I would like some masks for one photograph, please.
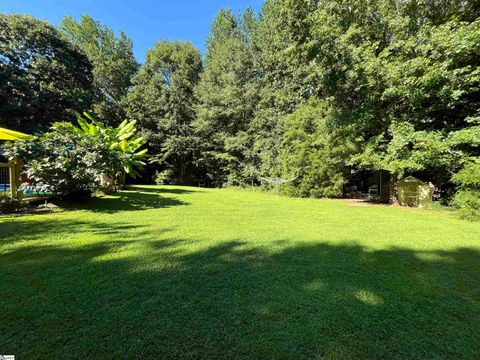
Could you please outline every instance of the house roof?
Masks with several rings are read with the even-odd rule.
[[[415,183],[424,185],[428,185],[426,183],[418,179],[413,176],[409,176],[399,181],[399,183]]]

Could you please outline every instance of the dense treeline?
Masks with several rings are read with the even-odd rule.
[[[294,180],[282,189],[293,196],[340,197],[361,177],[377,172],[389,179],[391,198],[395,200],[396,182],[405,175],[414,175],[437,186],[443,198],[451,199],[456,188],[462,188],[456,201],[479,211],[480,99],[480,7],[477,1],[453,0],[266,0],[259,15],[248,9],[239,15],[222,9],[213,23],[203,59],[191,43],[160,41],[147,53],[145,63],[138,68],[131,51],[132,43],[123,33],[117,38],[111,30],[85,16],[79,23],[67,17],[58,31],[46,24],[27,17],[2,16],[0,120],[20,129],[31,129],[31,124],[55,113],[61,117],[66,111],[89,110],[107,123],[116,124],[125,116],[138,121],[147,139],[151,154],[150,177],[156,170],[159,181],[217,186],[239,186],[262,185],[265,178],[276,177]],[[38,104],[36,97],[17,99],[19,91],[8,90],[13,86],[23,89],[31,87],[24,81],[39,81],[26,73],[36,74],[43,57],[51,59],[34,41],[51,41],[70,52],[59,52],[52,59],[67,57],[76,69],[83,65],[80,78],[61,77],[70,82],[69,90],[78,89],[82,103],[71,104],[65,100],[65,110]],[[40,55],[25,60],[16,42],[39,49]],[[31,86],[41,95],[43,88],[36,83]],[[39,36],[42,32],[50,34],[50,38]]]
[[[249,10],[237,17],[228,11],[219,12],[209,39],[204,71],[197,92],[198,99],[197,116],[193,126],[203,148],[199,159],[205,167],[208,178],[218,184],[244,185],[261,183],[262,177],[275,176],[295,180],[284,188],[290,194],[298,196],[343,196],[348,184],[363,170],[382,172],[390,179],[390,196],[395,201],[396,183],[400,177],[412,174],[435,184],[444,198],[449,198],[453,189],[452,176],[465,166],[473,171],[465,171],[478,190],[480,173],[475,161],[480,154],[480,67],[480,35],[479,4],[467,1],[302,1],[272,0],[266,2],[258,19]]]
[[[258,20],[252,20],[248,13],[237,18],[228,12],[220,12],[213,28],[206,59],[206,67],[199,88],[197,121],[205,128],[210,124],[216,131],[207,138],[219,140],[221,145],[202,142],[218,161],[209,161],[210,172],[218,181],[234,184],[247,184],[262,175],[296,178],[287,191],[295,195],[308,196],[342,196],[349,174],[359,169],[384,170],[391,174],[393,182],[407,173],[419,173],[442,188],[469,157],[478,155],[479,67],[480,25],[477,8],[467,2],[452,2],[358,1],[277,1],[267,1]],[[239,43],[234,48],[230,42]]]

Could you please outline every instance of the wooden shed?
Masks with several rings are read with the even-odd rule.
[[[432,189],[429,184],[425,183],[418,179],[412,176],[409,176],[399,181],[398,186],[398,200],[401,206],[405,206],[423,208],[430,208],[432,204]]]

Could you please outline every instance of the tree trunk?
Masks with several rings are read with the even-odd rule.
[[[390,204],[393,205],[399,205],[398,198],[398,183],[399,177],[397,173],[393,173],[392,175],[391,173],[390,188]]]
[[[185,185],[185,177],[186,169],[185,162],[185,158],[182,154],[180,157],[180,181],[182,185]]]

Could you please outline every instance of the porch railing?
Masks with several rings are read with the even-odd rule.
[[[22,198],[23,193],[19,190],[20,186],[21,166],[19,161],[11,161],[7,163],[0,163],[0,191],[10,192],[12,196],[18,198]]]

